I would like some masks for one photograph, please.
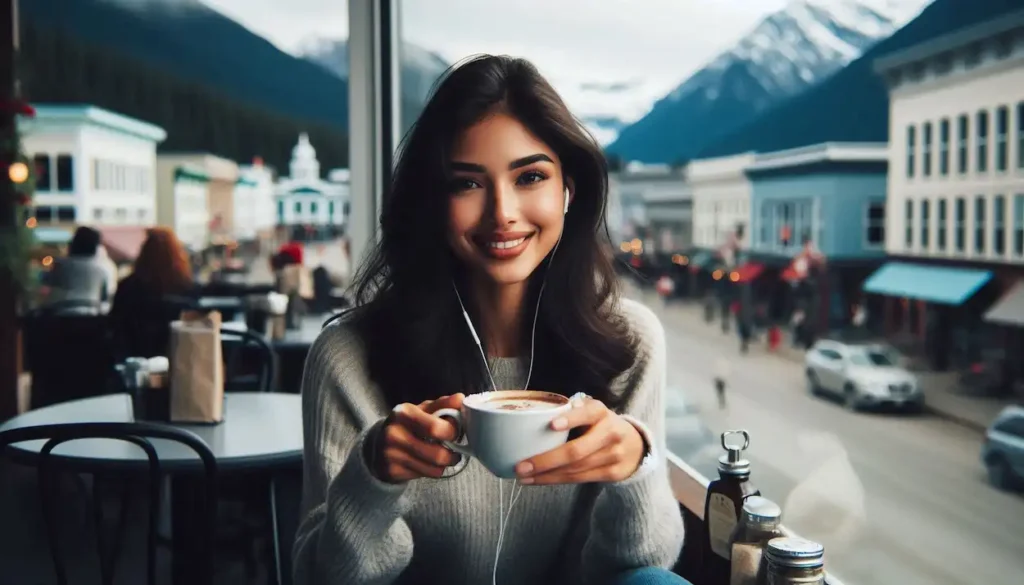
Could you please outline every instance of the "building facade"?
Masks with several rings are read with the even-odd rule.
[[[121,226],[121,230],[152,225],[156,219],[156,148],[166,137],[165,130],[152,124],[90,105],[41,105],[36,107],[36,118],[19,121],[25,149],[34,162],[37,173],[34,214],[38,226],[49,228],[49,233],[66,233],[68,238],[76,225],[88,224],[96,227]]]
[[[350,196],[348,183],[323,179],[314,147],[310,143],[308,135],[303,132],[293,150],[289,176],[280,178],[275,189],[275,196],[277,225],[285,230],[289,238],[300,240],[334,238],[343,232]],[[341,177],[335,172],[335,178]]]
[[[202,250],[209,246],[229,243],[234,237],[234,195],[239,176],[238,165],[233,161],[206,153],[161,153],[158,158],[159,177],[158,212],[160,225],[174,229],[179,235],[186,234],[195,250]],[[202,219],[205,211],[205,231],[195,226]],[[205,210],[194,207],[201,201],[205,201]],[[205,187],[205,197],[198,191]]]
[[[1024,43],[1024,10],[907,48],[877,61],[876,69],[890,87],[890,171],[888,189],[886,251],[898,261],[867,283],[867,290],[888,297],[889,320],[901,331],[929,345],[937,361],[948,362],[949,346],[977,346],[993,336],[982,326],[985,309],[1009,292],[1024,273]],[[1017,320],[1024,325],[1024,313]]]
[[[275,184],[272,170],[262,164],[262,160],[258,159],[251,164],[239,167],[239,177],[236,187],[234,201],[234,219],[235,237],[240,241],[263,244],[271,244],[274,236],[274,231],[277,221],[274,197]]]
[[[745,170],[755,160],[752,152],[732,156],[692,161],[686,168],[687,181],[691,189],[693,205],[693,241],[695,246],[711,250],[717,249],[728,242],[738,229],[745,232],[750,224],[750,211],[751,189]]]
[[[884,143],[824,143],[782,151],[757,155],[745,172],[751,184],[751,213],[750,246],[751,257],[764,265],[763,290],[771,299],[772,314],[785,316],[794,305],[790,292],[797,290],[791,281],[799,279],[793,262],[811,250],[825,261],[817,283],[822,285],[820,328],[840,327],[851,313],[850,306],[857,301],[862,282],[881,262],[885,254],[885,225],[888,148]]]

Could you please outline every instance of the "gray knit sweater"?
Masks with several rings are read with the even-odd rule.
[[[304,496],[294,551],[296,585],[348,585],[430,583],[449,585],[485,585],[491,582],[499,531],[499,503],[502,494],[507,502],[512,484],[508,479],[501,482],[476,461],[468,460],[462,472],[444,480],[422,479],[395,485],[379,481],[369,472],[362,447],[389,412],[381,392],[368,378],[360,340],[344,323],[326,327],[310,351],[302,383],[304,430]],[[659,321],[645,306],[623,299],[621,309],[642,341],[641,360],[615,383],[618,389],[636,388],[625,410],[653,447],[654,466],[644,465],[637,474],[620,483],[546,486],[523,486],[507,527],[497,572],[497,584],[598,583],[621,571],[644,566],[671,567],[682,548],[683,526],[679,508],[670,487],[665,462],[664,394],[666,367],[664,332]],[[520,387],[525,381],[523,364],[516,358],[495,358],[489,361],[497,385],[506,388]],[[437,395],[451,393],[454,389],[438,389]]]

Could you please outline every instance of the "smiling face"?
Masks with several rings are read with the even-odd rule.
[[[542,142],[515,118],[502,112],[487,116],[463,132],[452,151],[448,233],[449,243],[457,257],[469,266],[474,273],[500,285],[523,284],[556,245],[563,227],[565,184],[559,159],[552,149]]]

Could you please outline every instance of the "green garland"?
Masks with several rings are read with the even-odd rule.
[[[4,145],[0,152],[12,152],[16,154],[12,161],[0,161],[0,172],[7,174],[11,165],[18,162],[24,163],[29,171],[27,180],[21,183],[13,183],[14,193],[14,225],[0,226],[0,274],[11,278],[19,294],[27,293],[32,287],[30,255],[35,243],[34,230],[25,225],[30,215],[30,210],[35,187],[36,171],[32,162],[23,152],[19,132],[15,130],[14,145]],[[1,179],[10,182],[8,176]]]

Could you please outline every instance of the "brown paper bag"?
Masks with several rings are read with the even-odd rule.
[[[224,368],[220,333],[221,316],[219,312],[202,313],[194,311],[183,311],[180,320],[172,322],[169,353],[170,369],[170,420],[174,422],[209,423],[220,423],[223,419],[224,387]]]

